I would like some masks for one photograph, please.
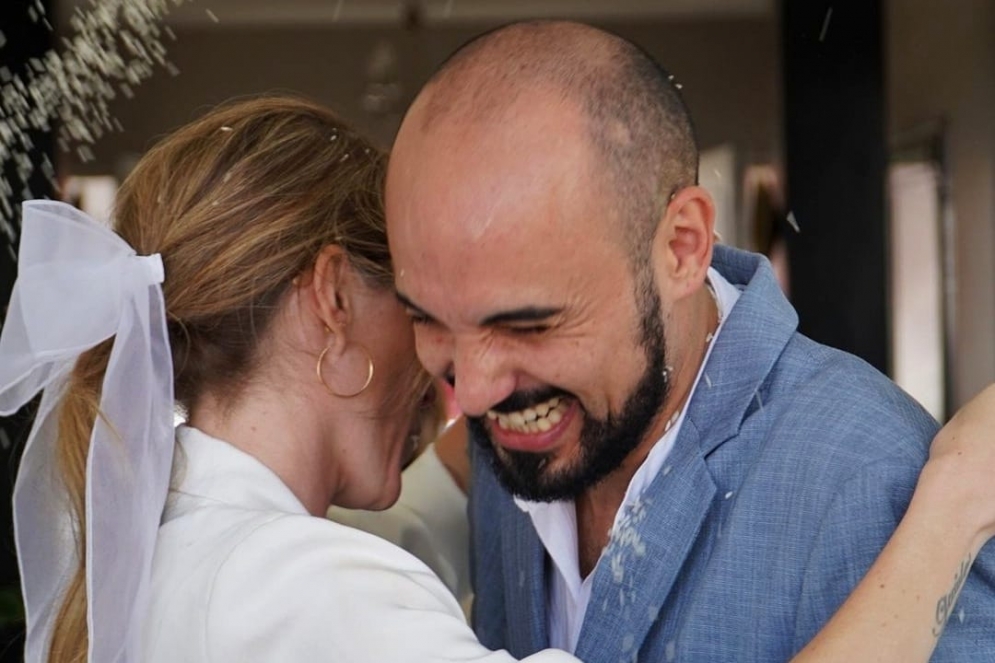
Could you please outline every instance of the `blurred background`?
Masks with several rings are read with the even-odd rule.
[[[700,179],[717,200],[719,232],[726,243],[768,254],[800,316],[801,330],[817,340],[853,352],[893,377],[941,421],[995,376],[995,0],[415,0],[192,0],[173,8],[166,20],[169,67],[159,67],[147,81],[121,90],[110,107],[120,126],[85,150],[59,150],[53,128],[33,133],[34,160],[52,163],[59,192],[40,174],[31,181],[31,195],[61,196],[106,219],[118,183],[156,138],[187,122],[212,105],[238,95],[277,91],[295,92],[325,103],[388,147],[407,104],[437,65],[455,48],[478,33],[517,18],[565,16],[605,27],[638,43],[676,76],[696,123],[702,154]],[[59,49],[74,11],[92,11],[102,0],[3,0],[0,14],[0,73],[0,89],[50,48]],[[12,589],[0,599],[11,603],[7,642],[16,634],[16,570],[10,542],[9,493],[17,444],[27,431],[25,415],[0,421],[4,485],[0,584]],[[12,250],[0,251],[0,312],[4,309],[16,271]],[[26,195],[16,189],[0,192],[14,206]],[[16,237],[17,217],[3,219]],[[5,650],[16,660],[19,648]]]

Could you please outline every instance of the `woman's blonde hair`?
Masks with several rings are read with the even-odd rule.
[[[161,254],[165,270],[163,288],[173,362],[176,399],[190,411],[205,391],[233,399],[252,373],[260,338],[293,278],[311,267],[322,246],[337,244],[345,249],[352,265],[370,284],[387,288],[393,282],[381,198],[386,155],[346,126],[334,113],[307,101],[286,97],[267,97],[228,103],[168,136],[146,154],[120,188],[116,206],[115,229],[140,255]],[[79,566],[62,603],[52,639],[48,663],[85,662],[88,648],[85,584],[85,471],[90,437],[98,409],[100,391],[110,352],[110,340],[80,355],[59,412],[59,460],[76,526]]]

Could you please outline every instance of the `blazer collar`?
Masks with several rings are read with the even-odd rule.
[[[686,417],[698,429],[702,455],[706,456],[723,442],[736,435],[749,409],[763,406],[763,384],[778,358],[797,329],[798,316],[781,291],[768,261],[763,256],[717,245],[714,250],[712,264],[730,283],[742,290],[740,298],[724,323],[699,384],[688,406]],[[679,437],[677,446],[688,443]]]
[[[620,660],[634,660],[696,544],[718,489],[705,461],[710,452],[736,435],[751,405],[762,408],[763,382],[797,328],[797,315],[782,294],[767,260],[760,256],[717,245],[711,265],[743,293],[728,316],[689,406],[672,452],[639,501],[628,507],[595,569],[594,584],[576,654],[582,660],[603,659],[605,652],[618,652]]]

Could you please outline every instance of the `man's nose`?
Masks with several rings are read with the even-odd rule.
[[[486,411],[504,400],[515,391],[515,378],[507,360],[499,350],[489,345],[486,341],[477,339],[456,342],[456,349],[451,369],[451,373],[456,400],[462,412],[469,416],[483,416]]]

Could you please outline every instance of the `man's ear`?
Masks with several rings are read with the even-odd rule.
[[[706,190],[698,186],[682,188],[672,196],[663,214],[653,245],[655,264],[665,270],[663,274],[674,299],[679,299],[696,291],[703,283],[711,262],[714,239],[714,227],[715,207],[710,195]]]

